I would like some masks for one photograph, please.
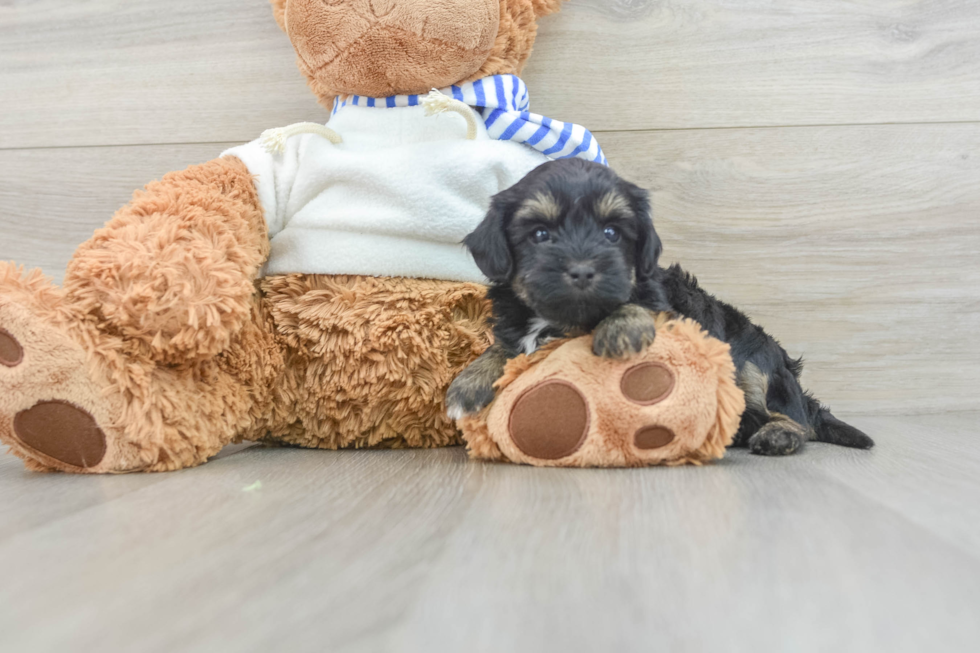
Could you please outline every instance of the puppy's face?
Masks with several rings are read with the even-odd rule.
[[[636,284],[654,274],[662,245],[652,225],[647,192],[620,178],[605,166],[574,158],[545,163],[511,188],[495,196],[486,219],[465,241],[483,273],[496,284],[509,283],[517,296],[543,319],[566,328],[589,330],[619,306],[629,301]]]

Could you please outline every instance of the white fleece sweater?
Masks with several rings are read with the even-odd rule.
[[[336,146],[321,136],[303,133],[288,140],[283,154],[270,154],[258,140],[223,153],[241,159],[255,177],[271,238],[271,255],[264,274],[306,273],[412,277],[477,282],[486,281],[460,241],[482,221],[493,195],[509,187],[550,158],[524,144],[491,139],[482,120],[477,120],[477,139],[467,141],[467,121],[456,112],[427,116],[421,106],[386,108],[347,106],[333,116],[329,125],[344,141]]]

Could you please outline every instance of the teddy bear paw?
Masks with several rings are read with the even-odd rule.
[[[661,421],[661,411],[656,406],[667,399],[674,389],[676,377],[667,366],[656,362],[643,362],[618,371],[618,391],[611,397],[597,397],[592,389],[593,401],[588,398],[590,388],[581,388],[571,380],[549,379],[524,391],[513,405],[509,422],[508,433],[513,444],[524,454],[532,459],[554,461],[565,459],[580,451],[589,442],[592,453],[585,456],[591,462],[596,453],[612,464],[640,465],[656,450],[666,447],[677,440],[674,430]]]
[[[658,361],[605,360],[595,374],[580,377],[572,366],[522,390],[511,405],[502,449],[509,458],[532,464],[567,466],[636,466],[669,462],[680,458],[700,444],[698,429],[688,432],[680,429],[692,422],[682,402],[691,400],[682,386],[678,400],[672,400],[678,387],[678,374],[667,365]],[[606,379],[601,385],[595,382],[600,378]]]
[[[595,355],[593,338],[582,337],[556,343],[528,358],[511,360],[497,383],[498,395],[486,411],[459,422],[472,457],[542,466],[577,467],[635,467],[653,465],[699,464],[722,457],[737,429],[744,406],[744,396],[734,382],[734,366],[727,345],[710,337],[697,323],[687,320],[664,320],[657,325],[656,341],[631,357],[617,358]]]
[[[57,322],[65,316],[48,303],[55,295],[31,295],[20,279],[3,278],[0,274],[0,358],[0,442],[7,445],[13,453],[24,459],[27,467],[40,471],[59,470],[77,472],[99,471],[105,465],[111,442],[101,424],[110,424],[114,413],[110,401],[105,398],[102,385],[94,380],[89,372],[87,352]]]

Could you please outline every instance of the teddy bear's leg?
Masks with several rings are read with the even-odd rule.
[[[304,447],[333,448],[356,447],[429,447],[459,444],[459,433],[445,411],[445,393],[453,378],[488,347],[492,339],[488,323],[490,308],[482,285],[431,280],[356,276],[284,275],[263,279],[262,288],[280,340],[288,347],[286,373],[275,389],[283,397],[274,402],[274,424],[269,430],[274,440]]]
[[[200,464],[233,439],[255,430],[271,409],[270,387],[281,370],[282,358],[252,279],[267,249],[259,204],[246,169],[236,160],[221,160],[173,174],[150,186],[80,249],[71,263],[64,290],[54,287],[37,272],[26,275],[10,264],[0,265],[0,437],[31,469],[97,473],[170,470]]]

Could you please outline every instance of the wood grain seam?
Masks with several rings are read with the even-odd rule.
[[[674,128],[661,128],[590,130],[595,135],[609,134],[654,133],[677,133],[690,132],[756,130],[836,128],[890,127],[895,126],[956,126],[973,125],[980,126],[980,120],[963,121],[895,122],[844,123],[784,124],[786,125],[717,126]],[[209,145],[224,146],[233,146],[249,141],[223,141],[173,141],[106,144],[64,145],[14,147],[0,147],[1,152],[59,150],[102,149],[136,147]]]

